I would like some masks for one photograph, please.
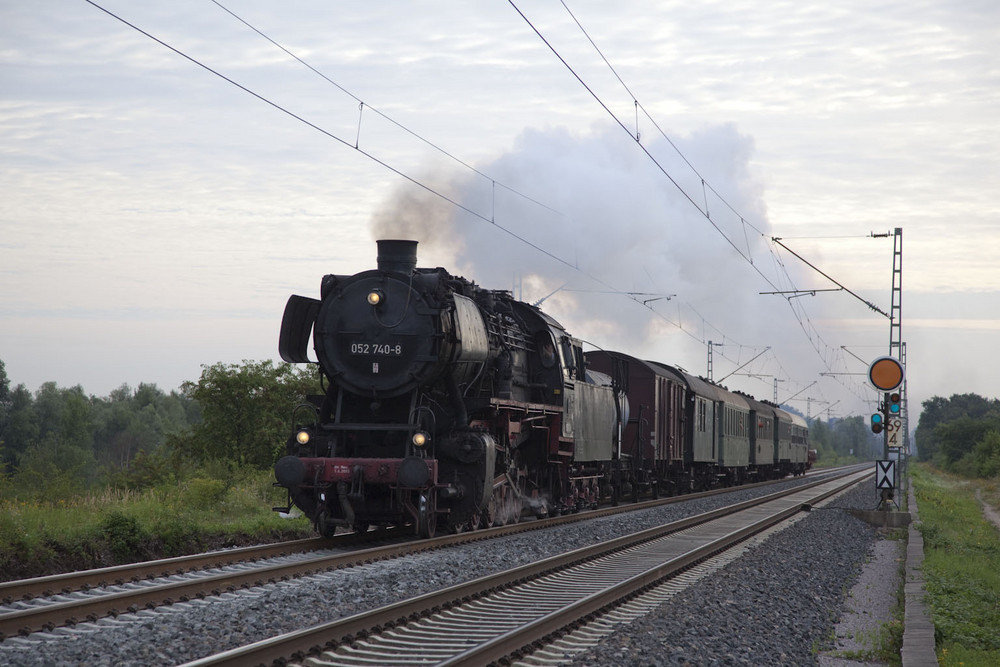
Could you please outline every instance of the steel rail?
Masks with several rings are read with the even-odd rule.
[[[773,480],[763,483],[733,487],[600,509],[424,540],[410,540],[337,554],[326,554],[289,563],[272,564],[243,571],[209,575],[151,585],[133,589],[72,600],[38,604],[32,607],[0,614],[0,638],[38,631],[165,604],[216,595],[220,593],[406,555],[497,537],[677,502],[776,483],[784,480]],[[294,542],[209,553],[21,581],[9,582],[0,591],[9,598],[17,590],[49,589],[60,582],[65,590],[74,581],[87,583],[81,589],[108,581],[113,575],[119,581],[137,581],[144,578],[166,576],[197,569],[195,563],[201,562],[203,568],[219,565],[219,558],[235,555],[228,563],[244,562],[251,553],[254,560],[260,560],[260,550],[273,551],[272,555],[291,553],[287,545],[297,545],[300,553],[308,551],[308,544],[320,549],[354,545],[359,541],[356,535],[344,535],[344,541],[315,538]],[[400,538],[402,533],[394,531],[372,531],[361,539],[372,540],[382,536]]]
[[[803,508],[801,504],[774,513],[758,521],[739,528],[622,582],[587,596],[574,603],[438,663],[436,667],[479,667],[512,656],[521,657],[535,649],[540,642],[548,643],[590,616],[622,603],[658,584],[665,579],[729,548],[799,513]],[[857,483],[853,481],[842,486],[831,489],[813,498],[810,503],[816,503]]]
[[[386,537],[398,538],[401,534],[390,528],[388,531],[372,531],[362,536],[355,534],[345,534],[332,538],[314,537],[271,544],[250,546],[106,567],[0,582],[0,602],[8,604],[14,601],[84,590],[97,587],[172,575],[203,569],[297,553],[352,546],[360,542],[376,541]],[[614,513],[657,506],[665,504],[779,483],[789,479],[783,478],[736,487],[728,487],[682,495],[594,510],[585,515],[572,514],[548,519],[547,526],[569,521],[603,516]],[[532,528],[543,525],[528,521]],[[508,532],[514,528],[504,527]]]
[[[252,560],[310,551],[333,546],[329,540],[315,537],[266,545],[258,545],[127,564],[4,582],[0,582],[0,600],[7,602],[27,598],[53,595],[58,592],[65,593],[88,588],[180,573]]]
[[[248,664],[286,663],[289,659],[300,660],[323,651],[406,623],[461,603],[468,602],[488,592],[494,591],[649,541],[831,482],[831,479],[824,479],[771,494],[762,498],[746,501],[602,543],[582,548],[510,570],[494,574],[379,608],[308,628],[274,637],[186,663],[183,667],[236,667]],[[849,476],[857,477],[846,485],[853,485],[863,476],[870,476],[872,472],[839,474],[833,480]],[[484,664],[485,656],[470,656],[468,664]],[[797,503],[789,511],[794,514],[803,509],[803,503]],[[523,646],[519,639],[510,639],[511,643]],[[541,635],[550,634],[554,630],[546,629]],[[489,653],[494,648],[482,648]]]

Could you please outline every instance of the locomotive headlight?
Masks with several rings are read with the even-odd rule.
[[[412,443],[417,447],[424,447],[427,443],[429,441],[429,437],[426,433],[417,431],[412,438]]]
[[[297,432],[295,437],[297,442],[301,445],[307,444],[310,440],[310,435],[308,431],[304,430],[301,430]]]
[[[368,293],[367,297],[367,301],[370,305],[375,306],[379,305],[383,301],[384,297],[383,293],[379,289],[374,289]]]

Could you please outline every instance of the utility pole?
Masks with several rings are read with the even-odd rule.
[[[712,382],[713,378],[713,346],[723,346],[723,343],[713,343],[710,339],[707,344],[707,379]]]
[[[877,388],[884,390],[880,407],[881,415],[877,414],[872,417],[873,429],[876,433],[884,427],[882,461],[878,465],[878,470],[883,470],[886,477],[875,484],[881,492],[881,506],[884,511],[889,511],[897,481],[890,479],[896,466],[890,458],[890,438],[895,442],[898,454],[896,462],[902,466],[905,458],[906,434],[900,432],[906,428],[905,397],[905,348],[901,338],[902,247],[902,228],[897,227],[892,234],[894,241],[890,319],[889,355],[874,362],[869,371],[869,378]],[[884,377],[891,378],[888,382],[876,382],[874,378],[879,371],[877,366],[891,371]],[[897,479],[903,480],[906,471],[898,470]]]
[[[889,355],[875,359],[868,368],[869,381],[881,394],[877,412],[871,415],[871,429],[874,434],[883,433],[882,459],[876,462],[876,489],[880,494],[881,524],[889,528],[892,506],[898,484],[896,480],[905,481],[906,472],[900,469],[905,463],[905,432],[901,435],[905,428],[906,417],[903,399],[905,387],[905,347],[901,339],[902,244],[902,228],[895,228],[894,232],[883,234],[872,234],[872,237],[894,237],[894,245],[892,281],[892,295],[890,313],[890,336]],[[897,460],[890,459],[890,441],[897,449]]]
[[[813,402],[822,405],[827,405],[831,407],[837,403],[839,403],[839,400],[832,404],[829,401],[818,399],[812,397],[808,397],[805,399],[807,402],[807,420],[811,420],[811,409]],[[818,413],[822,413],[822,409],[820,409]],[[820,415],[816,418],[821,420]],[[828,422],[829,420],[829,413],[828,415]]]
[[[905,383],[905,365],[902,358],[901,321],[902,262],[902,228],[896,227],[893,235],[894,243],[890,316],[890,331],[889,356],[898,360],[903,368],[903,377]],[[884,444],[883,453],[885,461],[889,459],[889,445],[890,429],[887,428],[884,435]],[[887,405],[889,401],[888,392],[884,397]],[[900,414],[899,419],[902,424],[905,415]],[[902,393],[902,386],[899,391]]]
[[[889,355],[897,359],[901,359],[901,303],[902,277],[902,228],[897,227],[894,231],[894,243],[892,285],[892,295],[890,311],[890,340]]]
[[[713,342],[709,339],[707,347],[707,378],[710,382],[713,378]]]

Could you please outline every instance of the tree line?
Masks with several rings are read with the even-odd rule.
[[[809,433],[810,447],[817,450],[817,461],[829,464],[873,460],[882,458],[883,445],[881,437],[872,433],[866,418],[861,416],[851,416],[824,422],[819,419],[809,420]]]
[[[137,489],[173,482],[206,466],[221,472],[247,466],[263,469],[271,467],[289,432],[293,409],[307,393],[317,393],[318,379],[306,369],[268,361],[204,366],[198,382],[185,382],[179,390],[165,392],[154,384],[122,385],[105,397],[88,396],[80,385],[64,389],[49,381],[32,393],[22,383],[12,387],[4,365],[0,359],[0,497],[52,501],[97,488],[112,486]]]
[[[983,397],[976,394],[956,394],[948,398],[936,396],[922,403],[922,411],[915,434],[915,440],[918,460],[930,462],[943,469],[966,476],[991,478],[1000,475],[1000,401]]]
[[[139,489],[177,481],[208,467],[216,477],[246,467],[268,469],[281,453],[290,430],[293,410],[307,394],[322,393],[314,369],[269,361],[203,366],[200,378],[167,393],[154,384],[122,385],[105,397],[88,396],[81,386],[62,388],[49,381],[32,393],[22,384],[12,386],[0,359],[0,497],[51,500],[106,486]],[[919,459],[961,474],[990,477],[1000,474],[1000,402],[971,394],[925,400],[915,437]],[[818,450],[818,460],[827,463],[881,458],[882,439],[872,434],[865,417],[857,416],[828,421],[810,421],[810,446]]]

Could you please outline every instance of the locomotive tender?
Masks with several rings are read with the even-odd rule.
[[[438,529],[462,530],[514,522],[526,511],[541,516],[595,506],[601,496],[637,495],[640,488],[667,494],[805,471],[807,427],[801,418],[729,391],[671,367],[610,352],[583,352],[582,343],[537,307],[513,299],[509,291],[487,290],[442,268],[417,268],[416,241],[380,240],[376,268],[353,275],[327,275],[321,281],[320,300],[292,294],[286,305],[279,337],[279,356],[291,363],[318,363],[324,393],[296,408],[296,426],[275,469],[277,484],[288,489],[289,503],[305,512],[322,535],[331,535],[340,527],[362,531],[373,525],[412,525],[419,536],[432,537]],[[310,336],[317,361],[308,357]]]

